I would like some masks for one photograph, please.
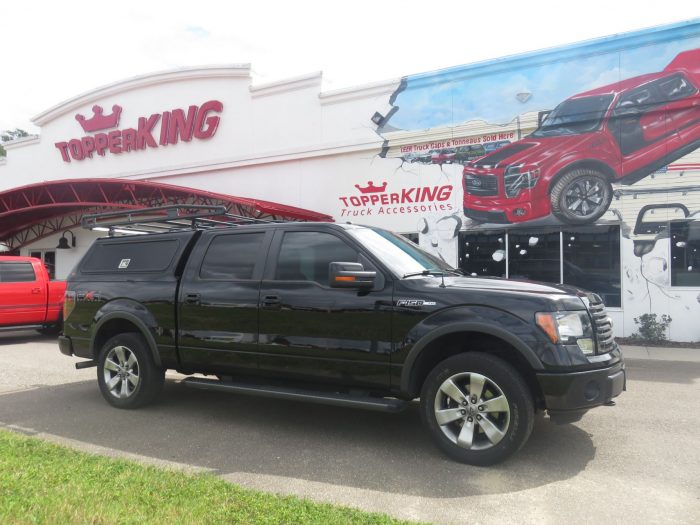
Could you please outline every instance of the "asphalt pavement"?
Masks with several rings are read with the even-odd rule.
[[[74,370],[75,359],[60,355],[55,339],[24,332],[0,333],[0,426],[88,451],[193,471],[208,471],[244,486],[386,513],[397,517],[439,523],[700,523],[700,350],[683,349],[665,354],[657,349],[631,348],[627,356],[628,388],[617,400],[617,406],[593,409],[577,424],[558,426],[539,415],[530,440],[520,452],[499,466],[480,468],[459,464],[440,454],[421,425],[417,407],[395,415],[187,389],[177,374],[168,373],[164,392],[156,404],[134,411],[115,410],[100,397],[94,369]]]

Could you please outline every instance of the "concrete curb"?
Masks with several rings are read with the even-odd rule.
[[[700,348],[680,348],[660,347],[642,346],[620,345],[624,358],[629,359],[638,359],[662,361],[700,362]]]

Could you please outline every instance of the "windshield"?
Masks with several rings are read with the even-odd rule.
[[[545,119],[537,130],[532,133],[532,137],[541,137],[578,134],[594,131],[598,128],[613,98],[612,94],[601,96],[592,96],[566,100],[556,107]]]
[[[395,274],[400,277],[410,273],[432,270],[451,272],[455,271],[451,266],[421,249],[413,243],[396,234],[385,230],[370,228],[354,228],[346,230],[378,258]]]

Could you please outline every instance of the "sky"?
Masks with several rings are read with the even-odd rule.
[[[511,55],[688,19],[700,16],[700,2],[685,0],[645,5],[637,0],[589,0],[579,3],[543,0],[534,2],[503,0],[499,2],[386,0],[320,1],[313,0],[249,2],[234,1],[122,0],[115,4],[101,1],[5,1],[0,8],[0,130],[18,127],[38,133],[29,119],[62,101],[105,84],[156,71],[194,65],[251,63],[253,85],[323,71],[323,91],[355,86],[468,63]]]
[[[485,71],[477,75],[466,68],[454,68],[427,75],[407,76],[406,87],[398,95],[394,104],[398,109],[388,121],[390,127],[408,130],[417,130],[462,124],[472,120],[480,120],[497,125],[509,124],[517,115],[551,109],[570,96],[644,74],[660,72],[682,51],[700,48],[700,36],[612,52],[598,52],[587,57],[576,56],[571,60],[551,59],[548,63],[532,65],[528,62],[500,73]],[[527,93],[530,97],[521,103],[515,96],[519,93]]]

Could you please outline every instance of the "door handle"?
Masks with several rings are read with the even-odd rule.
[[[185,301],[183,301],[187,304],[194,305],[199,305],[201,300],[201,295],[198,293],[189,293],[185,295]]]
[[[277,308],[281,307],[281,298],[276,295],[268,295],[263,298],[262,303],[263,308]]]
[[[41,288],[33,288],[31,291],[32,294],[37,294],[41,293]]]

